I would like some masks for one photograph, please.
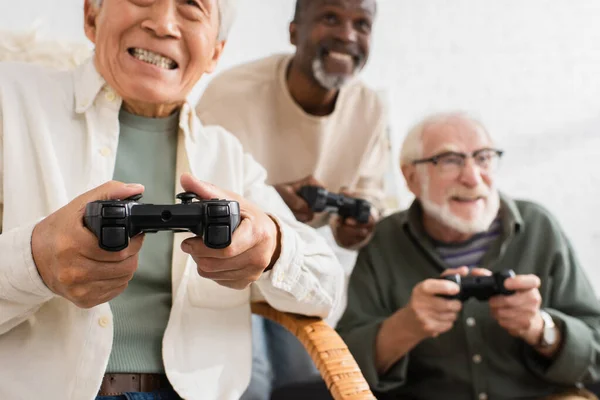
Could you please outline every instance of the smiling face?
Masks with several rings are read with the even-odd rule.
[[[406,166],[403,169],[411,190],[420,201],[427,217],[429,226],[438,231],[449,230],[468,235],[486,231],[498,214],[499,204],[499,195],[494,183],[493,171],[484,170],[477,165],[472,158],[468,158],[461,169],[453,168],[448,169],[443,165],[430,163]],[[465,118],[454,117],[443,121],[425,126],[422,133],[422,158],[427,158],[447,152],[470,154],[481,149],[492,148],[493,144],[488,134],[477,124]]]
[[[298,4],[299,9],[295,19],[290,26],[291,42],[297,47],[295,59],[303,72],[314,79],[319,85],[329,90],[338,89],[354,77],[365,65],[369,55],[371,36],[371,30],[376,10],[375,0],[305,0]]]
[[[203,74],[213,71],[224,46],[224,42],[218,42],[219,14],[216,0],[104,0],[101,6],[97,7],[87,0],[85,6],[85,31],[87,36],[95,45],[95,64],[98,71],[111,87],[129,104],[180,105]]]

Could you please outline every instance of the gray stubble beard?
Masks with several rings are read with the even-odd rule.
[[[317,56],[312,63],[312,67],[313,75],[319,84],[326,89],[331,90],[337,90],[339,89],[353,80],[354,80],[358,73],[359,67],[355,65],[352,75],[349,76],[333,74],[326,73],[322,57]]]

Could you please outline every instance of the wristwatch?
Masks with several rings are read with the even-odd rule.
[[[550,314],[544,310],[540,310],[540,314],[544,322],[543,328],[542,335],[539,342],[537,347],[543,348],[552,346],[556,343],[557,337],[556,326]]]

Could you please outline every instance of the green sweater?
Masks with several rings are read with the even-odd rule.
[[[160,232],[153,234],[146,234],[138,259],[138,268],[125,291],[109,302],[114,316],[114,334],[113,347],[106,372],[153,373],[165,373],[162,357],[162,340],[170,314],[172,297],[171,272],[173,237],[173,232]],[[129,183],[140,183],[146,185],[141,203],[174,204],[176,158],[179,115],[175,114],[165,118],[147,118],[130,114],[122,110],[119,115],[120,131],[115,170],[113,179]]]
[[[546,210],[530,202],[509,200],[503,196],[501,210],[503,233],[482,260],[481,267],[494,271],[512,269],[518,274],[535,274],[541,278],[542,307],[550,313],[564,334],[562,347],[552,361],[545,360],[521,340],[513,337],[500,327],[490,314],[488,304],[472,299],[466,302],[453,328],[440,336],[422,341],[400,360],[382,377],[376,372],[374,351],[376,336],[382,322],[408,303],[413,287],[423,280],[439,276],[446,267],[421,226],[422,210],[417,201],[408,210],[395,214],[378,223],[373,240],[360,253],[349,283],[348,306],[337,328],[357,361],[373,390],[385,397],[407,399],[530,399],[556,392],[576,383],[593,381],[600,377],[600,304],[567,239],[556,221]]]

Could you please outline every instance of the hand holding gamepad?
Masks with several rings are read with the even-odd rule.
[[[436,337],[441,334],[446,332],[452,328],[462,307],[461,302],[454,300],[450,300],[440,297],[445,296],[450,297],[454,296],[459,292],[459,288],[456,283],[443,279],[435,277],[420,282],[413,288],[409,302],[403,309],[408,317],[405,323],[405,328],[409,330],[419,341],[429,337]],[[444,272],[444,274],[453,274],[466,275],[469,270],[465,267],[454,269],[450,269]]]
[[[337,244],[345,249],[357,250],[366,245],[371,240],[378,219],[374,208],[369,205],[369,214],[366,221],[360,222],[352,217],[343,218],[335,214],[330,216],[330,225]],[[353,198],[353,193],[342,189],[339,194],[349,198]]]
[[[505,287],[515,293],[511,296],[497,296],[490,299],[489,304],[491,314],[497,321],[500,326],[513,336],[523,339],[527,343],[533,346],[537,345],[544,325],[540,312],[540,307],[542,302],[542,298],[539,289],[541,281],[538,276],[531,274],[524,274],[515,276],[505,282]]]
[[[300,196],[298,192],[302,187],[307,186],[321,187],[325,186],[312,175],[309,175],[297,181],[276,184],[273,186],[293,213],[297,220],[304,223],[308,223],[315,218],[315,211],[310,206],[305,199]]]
[[[530,274],[517,275],[511,270],[500,271],[495,273],[485,270],[479,271],[487,271],[487,276],[479,276],[480,274],[464,276],[449,275],[443,278],[460,284],[460,290],[455,296],[442,296],[452,299],[457,299],[464,301],[471,297],[484,301],[489,301],[490,313],[497,321],[500,326],[513,336],[523,339],[527,343],[535,347],[539,341],[540,335],[543,328],[543,321],[540,313],[541,297],[539,290],[541,282],[538,276]]]
[[[41,278],[51,291],[82,308],[89,308],[108,301],[120,294],[127,286],[138,265],[138,254],[143,241],[143,234],[132,238],[127,248],[118,252],[107,252],[98,247],[98,240],[83,224],[85,205],[92,201],[125,198],[141,194],[145,188],[141,185],[129,185],[119,182],[111,181],[83,194],[39,222],[33,230],[31,241],[32,256]]]
[[[186,239],[182,244],[182,250],[192,256],[196,263],[198,272],[202,277],[213,280],[219,284],[233,289],[243,289],[256,280],[278,260],[281,247],[281,235],[278,224],[259,207],[235,193],[224,190],[186,174],[182,176],[181,183],[184,190],[195,193],[201,198],[226,198],[239,203],[241,221],[235,232],[231,244],[223,249],[215,249],[207,247],[203,240],[199,237]]]
[[[316,212],[329,211],[337,213],[341,219],[351,218],[360,224],[364,224],[368,223],[371,216],[371,204],[366,200],[349,196],[344,193],[333,193],[328,191],[322,187],[310,185],[300,187],[297,193],[300,197],[304,199],[312,210]]]

